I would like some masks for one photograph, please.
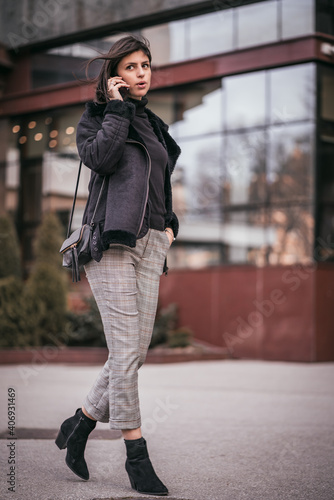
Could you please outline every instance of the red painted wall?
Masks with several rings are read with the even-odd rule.
[[[161,277],[160,302],[161,307],[173,302],[179,305],[179,325],[192,327],[195,338],[229,349],[231,357],[274,360],[299,361],[313,361],[334,360],[334,337],[333,332],[334,316],[334,266],[323,264],[321,269],[314,265],[304,266],[254,268],[247,266],[221,267],[195,271],[191,270],[170,271],[167,277]]]
[[[318,360],[325,361],[334,361],[334,263],[327,263],[325,264],[319,264],[319,265],[316,275],[316,286],[315,305],[316,315],[315,319],[316,327],[316,356]]]

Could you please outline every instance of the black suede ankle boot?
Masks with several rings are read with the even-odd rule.
[[[146,440],[142,437],[135,440],[124,440],[125,442],[127,453],[127,459],[125,465],[126,470],[128,474],[132,488],[141,493],[144,493],[150,495],[164,496],[168,494],[168,490],[158,477],[155,472],[149,457],[146,444]]]
[[[75,415],[67,419],[62,423],[57,437],[55,442],[59,449],[63,449],[67,448],[66,463],[71,470],[82,479],[89,480],[89,473],[86,462],[84,458],[84,453],[88,437],[90,433],[96,426],[96,421],[89,418],[82,412],[81,407],[76,411]]]

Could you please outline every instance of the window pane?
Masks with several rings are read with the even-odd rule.
[[[208,14],[194,17],[187,21],[189,28],[189,37],[188,42],[189,46],[188,51],[190,58],[194,58],[226,51],[233,49],[233,9],[218,11]]]
[[[95,40],[77,43],[51,49],[31,55],[32,84],[32,88],[37,88],[62,83],[74,81],[78,78],[85,79],[86,75],[85,70],[88,60],[99,55],[99,54],[108,52],[112,45],[121,36],[111,36]],[[102,63],[98,61],[92,63],[89,69],[89,76],[94,76],[98,74]]]
[[[0,146],[1,167],[2,171],[1,180],[4,181],[2,194],[3,196],[0,202],[2,209],[13,214],[15,219],[17,218],[17,210],[19,205],[19,201],[18,197],[19,193],[20,177],[20,153],[19,149],[18,136],[21,130],[21,120],[17,119],[10,121],[10,119],[2,119],[0,122]]]
[[[142,35],[149,39],[152,52],[152,59],[153,65],[161,65],[173,62],[184,60],[187,58],[186,51],[186,43],[185,29],[186,21],[184,20],[177,21],[148,28],[142,30]]]
[[[321,79],[320,93],[321,111],[320,109],[321,118],[328,120],[334,121],[334,70],[331,68],[321,67],[320,71]]]
[[[334,167],[334,133],[333,130],[330,132],[326,131],[326,135],[322,135],[319,150],[319,191],[318,195],[319,203],[319,233],[315,244],[319,247],[315,252],[317,260],[334,260]]]
[[[12,119],[9,131],[10,135],[6,150],[6,208],[18,217],[22,246],[23,260],[29,266],[33,256],[33,242],[36,236],[36,232],[41,219],[42,212],[52,211],[59,215],[65,227],[68,223],[68,217],[71,209],[79,165],[75,136],[76,125],[84,109],[83,105],[51,111]],[[72,229],[81,226],[83,211],[87,197],[87,189],[90,176],[90,169],[83,167],[81,175]]]
[[[319,209],[319,234],[316,240],[315,259],[319,261],[334,260],[334,202],[330,205],[321,205]]]
[[[314,0],[282,0],[282,34],[283,38],[287,38],[307,34],[314,32],[314,10],[315,12]]]
[[[262,71],[254,73],[227,77],[223,79],[223,87],[225,91],[226,127],[228,129],[244,128],[252,126],[261,125],[265,124],[265,72]]]
[[[195,84],[184,90],[177,90],[175,93],[175,107],[177,120],[171,128],[171,133],[178,138],[188,137],[193,135],[206,134],[221,131],[223,119],[222,116],[222,97],[221,82],[219,81],[201,83]]]
[[[300,125],[288,125],[281,127],[272,127],[269,132],[268,163],[268,182],[270,186],[271,201],[275,202],[284,200],[287,201],[313,201],[313,190],[313,138],[314,130],[313,125],[307,124]]]
[[[322,33],[326,33],[334,36],[334,6],[332,0],[316,0],[316,31]]]
[[[270,71],[271,95],[271,104],[270,109],[271,123],[284,123],[297,120],[314,119],[315,99],[315,65],[311,63],[284,68],[275,69]]]
[[[332,136],[323,137],[320,143],[319,152],[319,167],[320,172],[319,179],[319,200],[324,203],[334,203],[334,135],[332,132]]]
[[[158,115],[166,124],[171,125],[175,122],[175,97],[173,91],[169,91],[151,90],[148,95],[148,108]],[[176,138],[174,133],[170,131],[175,139]]]
[[[274,207],[269,210],[270,231],[274,233],[274,240],[269,249],[269,263],[273,265],[292,265],[298,263],[307,264],[313,261],[313,240],[314,222],[313,207],[310,205],[301,206],[279,207]]]
[[[266,196],[265,153],[265,137],[264,132],[260,132],[252,132],[241,134],[233,134],[226,136],[225,145],[226,157],[224,182],[223,189],[223,204],[228,205],[265,202]]]
[[[267,1],[245,6],[242,6],[237,9],[238,27],[238,48],[267,43],[278,39],[277,0],[267,0]]]
[[[181,244],[173,245],[169,251],[168,256],[168,264],[170,268],[175,269],[189,268],[194,269],[206,268],[207,267],[220,265],[221,261],[220,257],[221,253],[220,245],[216,244],[185,244]]]
[[[76,144],[76,127],[84,108],[80,106],[74,108],[58,110],[53,112],[51,116],[46,117],[48,134],[48,146],[43,156],[43,188],[42,192],[44,199],[48,199],[52,209],[61,212],[65,212],[69,210],[75,186],[79,165],[79,161]],[[87,189],[90,176],[90,170],[84,166],[82,169],[78,191],[78,198],[72,228],[75,229],[81,225],[82,211],[83,205],[88,193]]]
[[[183,141],[179,141],[182,152],[178,166],[177,188],[178,192],[174,200],[175,212],[188,222],[195,221],[220,221],[221,181],[221,139],[219,135],[206,138],[199,138],[195,140]]]
[[[224,222],[221,234],[221,239],[224,246],[224,260],[228,263],[247,263],[262,266],[267,264],[267,249],[270,242],[270,234],[267,229],[267,219],[266,210],[262,209],[258,210],[250,210],[238,212],[228,212],[224,214]]]

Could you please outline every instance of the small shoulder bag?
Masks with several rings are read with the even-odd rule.
[[[72,269],[72,281],[76,282],[80,281],[80,266],[87,264],[92,259],[91,252],[91,243],[92,233],[94,226],[94,221],[96,213],[101,197],[105,182],[105,177],[104,177],[91,221],[89,224],[85,224],[76,230],[70,235],[77,194],[80,176],[82,165],[82,161],[80,161],[79,169],[75,191],[73,202],[67,233],[67,237],[61,247],[59,252],[63,255],[63,267],[70,268]]]

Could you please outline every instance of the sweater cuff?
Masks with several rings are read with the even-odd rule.
[[[130,102],[126,102],[116,99],[114,100],[110,100],[106,105],[104,112],[104,116],[109,113],[125,118],[131,121],[132,121],[135,115],[136,109],[135,105],[134,104]]]

